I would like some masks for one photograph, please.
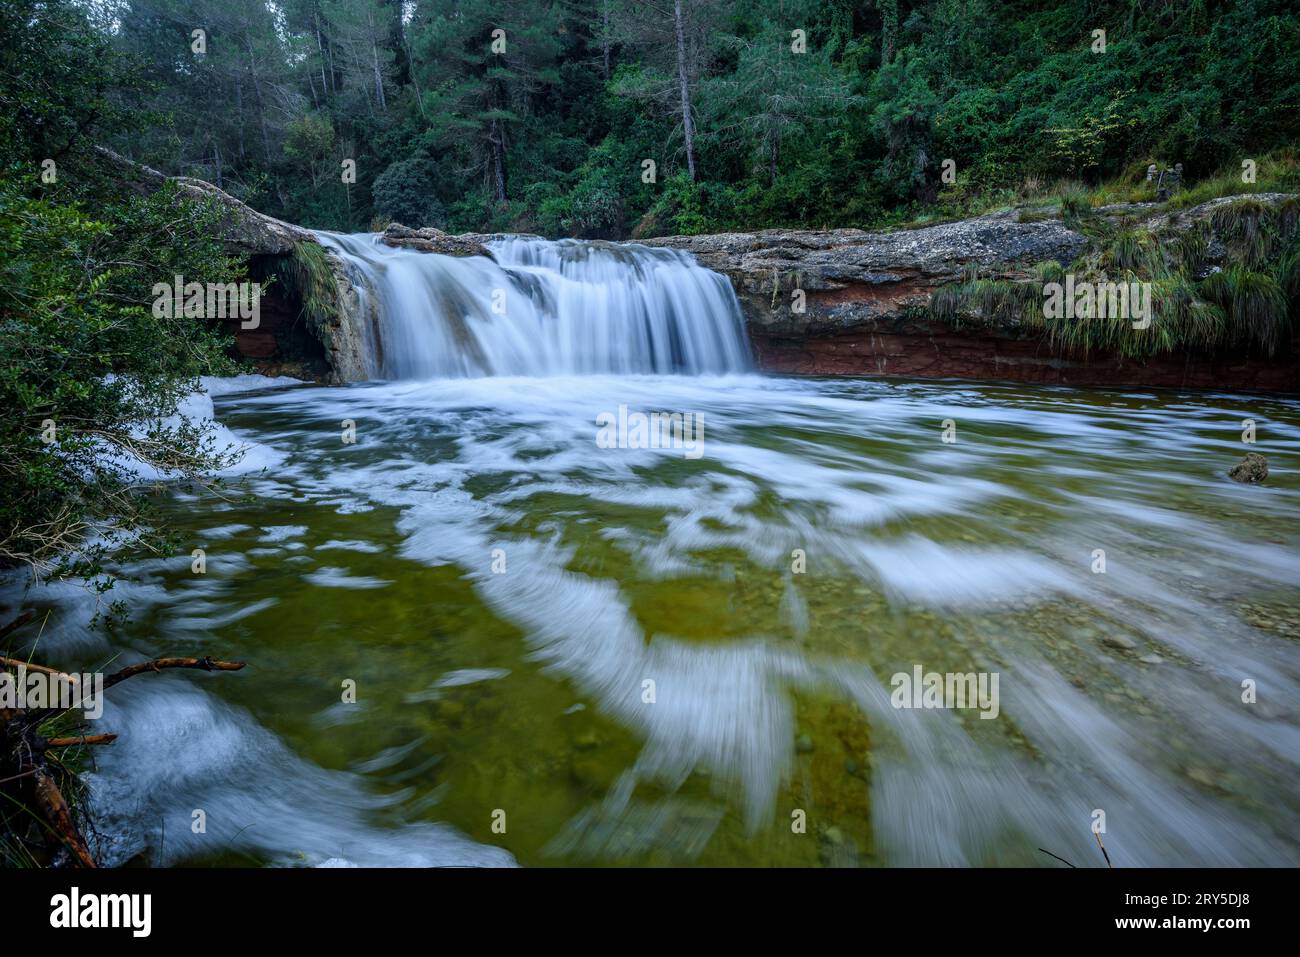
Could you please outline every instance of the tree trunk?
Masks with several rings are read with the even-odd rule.
[[[696,171],[694,149],[694,132],[687,70],[682,0],[675,0],[676,53],[679,79],[684,136],[689,176],[692,182],[696,181]]]
[[[322,97],[328,95],[329,91],[329,85],[326,79],[326,61],[324,47],[322,41],[318,14],[313,14],[313,17],[320,61],[322,81]]]
[[[425,117],[425,109],[423,105],[421,88],[418,80],[416,68],[410,48],[409,43],[404,40],[406,47],[406,59],[409,76],[416,95],[418,110],[422,118]]]
[[[376,46],[372,42],[372,56],[377,102],[381,113],[386,111],[386,104],[383,80]]]
[[[898,7],[897,0],[880,0],[880,6],[882,18],[882,45],[881,60],[882,66],[888,64],[892,59],[895,47],[898,27]]]
[[[242,77],[237,72],[235,80],[236,100],[235,116],[237,117],[239,157],[241,162],[245,160],[246,154],[242,89]]]
[[[609,34],[609,0],[603,0],[602,27],[602,46],[603,76],[606,81],[610,80],[611,70],[611,54]]]
[[[492,145],[494,184],[497,201],[501,203],[508,203],[508,198],[505,157],[504,131],[497,119],[492,119],[490,141]]]
[[[253,84],[254,96],[264,153],[264,160],[269,168],[272,162],[268,131],[267,131],[265,111],[260,89],[260,84],[255,65],[255,58],[249,38],[245,35],[244,40],[249,59],[248,68]]]
[[[333,47],[328,37],[325,37],[324,50],[326,60],[328,68],[329,86],[331,94],[337,94],[338,91],[336,69],[333,60]]]

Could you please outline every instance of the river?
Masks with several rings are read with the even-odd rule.
[[[108,863],[197,864],[1000,865],[1105,866],[1094,826],[1115,866],[1300,864],[1300,401],[1255,396],[1012,386],[997,383],[772,377],[751,370],[729,287],[669,252],[503,240],[497,265],[386,251],[348,237],[385,317],[373,383],[217,394],[216,417],[265,464],[217,495],[169,487],[160,506],[186,546],[179,556],[132,564],[112,594],[131,609],[127,623],[91,629],[94,595],[70,584],[31,593],[54,612],[42,649],[81,668],[114,655],[207,654],[249,662],[240,674],[142,676],[113,690],[102,728],[122,734],[89,777]],[[997,708],[897,708],[896,676],[928,673],[996,676]],[[682,413],[699,443],[653,448],[598,424],[655,412]],[[1236,485],[1224,473],[1249,449],[1267,453],[1273,473],[1265,487]],[[506,289],[507,317],[492,312],[488,289]],[[205,573],[192,572],[191,548],[205,550]],[[1242,444],[1244,419],[1256,422],[1256,445]]]

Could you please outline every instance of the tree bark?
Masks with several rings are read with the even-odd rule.
[[[603,77],[607,81],[611,78],[611,54],[609,32],[610,15],[609,10],[609,0],[603,0],[602,15],[602,45]]]
[[[322,96],[327,95],[330,88],[326,78],[326,60],[324,46],[322,40],[319,21],[319,14],[314,12],[313,17],[320,61],[322,84]]]
[[[678,69],[684,137],[689,177],[692,182],[696,181],[696,170],[694,148],[694,132],[689,87],[683,17],[682,0],[675,0],[676,57]]]
[[[508,203],[507,177],[505,159],[504,131],[498,119],[492,119],[490,130],[490,142],[492,146],[494,185],[497,201],[501,203]]]

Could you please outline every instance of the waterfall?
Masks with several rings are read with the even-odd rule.
[[[601,373],[626,374],[645,373],[710,374],[745,371],[751,366],[738,300],[726,277],[698,266],[689,254],[677,250],[597,241],[502,237],[488,243],[492,258],[448,256],[386,246],[377,234],[317,234],[346,262],[373,328],[367,331],[370,376],[383,379],[415,379],[504,375],[543,376]]]

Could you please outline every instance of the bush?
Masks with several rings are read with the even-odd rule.
[[[429,227],[444,228],[446,223],[446,213],[435,193],[437,169],[432,161],[422,158],[398,160],[390,165],[375,180],[372,187],[375,213],[392,221],[415,228]]]
[[[181,273],[187,282],[238,281],[241,265],[225,256],[217,237],[221,211],[213,206],[194,206],[178,217],[175,189],[168,187],[150,197],[99,206],[93,219],[78,207],[27,197],[11,182],[0,180],[0,350],[6,357],[0,373],[0,564],[46,564],[64,558],[94,525],[105,522],[125,531],[144,532],[144,502],[134,478],[112,460],[125,452],[158,468],[191,478],[229,462],[207,431],[187,422],[167,424],[179,401],[194,389],[196,376],[234,372],[222,334],[205,320],[181,317],[160,320],[151,311],[153,285]],[[93,566],[102,549],[82,554]],[[147,534],[140,541],[157,546],[161,537]]]

